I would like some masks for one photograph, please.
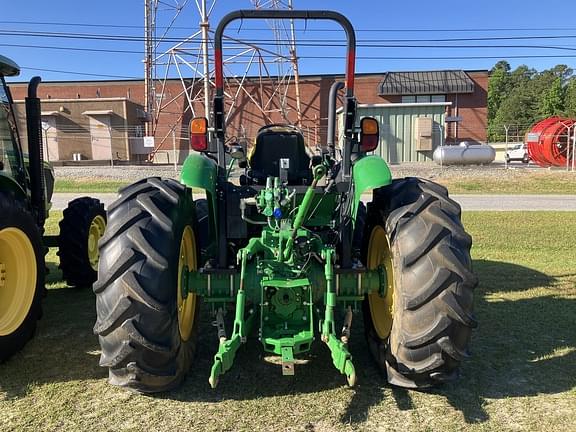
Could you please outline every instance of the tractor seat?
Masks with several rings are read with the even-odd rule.
[[[310,157],[307,153],[302,133],[296,127],[288,125],[268,125],[258,131],[255,144],[248,157],[249,168],[247,174],[250,183],[261,185],[265,184],[267,177],[280,177],[280,159],[289,159],[288,178],[288,185],[307,185],[311,183],[312,177],[310,166]]]

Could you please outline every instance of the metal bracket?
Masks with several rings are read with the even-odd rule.
[[[288,158],[281,158],[279,162],[279,174],[280,182],[284,184],[288,181],[288,173],[290,166],[290,159]]]
[[[282,353],[281,360],[282,358],[282,374],[285,376],[291,376],[295,375],[294,362],[293,352],[292,347],[282,347],[281,351]]]
[[[216,314],[215,320],[212,324],[213,326],[217,328],[218,338],[220,342],[220,344],[224,343],[227,339],[225,327],[224,317],[224,313],[222,308],[219,308]]]
[[[344,324],[342,330],[341,341],[346,345],[349,341],[351,329],[353,315],[352,310],[350,306],[348,306],[344,321]]]

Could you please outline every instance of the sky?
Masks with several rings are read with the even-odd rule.
[[[507,59],[513,68],[522,64],[541,70],[562,63],[576,69],[576,25],[566,15],[568,1],[549,0],[545,3],[528,0],[425,1],[293,0],[295,9],[333,9],[347,16],[356,29],[358,42],[356,72],[365,72],[450,69],[478,70],[491,68],[499,59]],[[143,56],[144,46],[144,0],[106,0],[90,1],[52,0],[5,0],[0,3],[0,54],[9,57],[22,67],[22,75],[10,81],[26,81],[34,75],[41,75],[44,81],[127,79],[143,78],[144,72]],[[344,33],[333,23],[317,22],[296,23],[300,73],[305,74],[344,73]],[[157,17],[157,35],[159,39],[176,14],[175,6],[184,6],[157,51],[158,56],[198,30],[199,16],[195,0],[161,0]],[[274,50],[274,37],[264,22],[242,22],[240,31],[234,25],[226,34],[239,39],[254,41],[269,50]],[[225,13],[238,8],[251,8],[251,0],[216,0],[209,24],[213,29]],[[167,66],[168,56],[159,56],[157,74],[178,77],[178,72],[173,65]],[[228,72],[239,76],[245,73],[249,59],[245,54],[243,63],[230,65]],[[270,74],[275,74],[282,66],[269,65]],[[254,63],[248,75],[259,74]],[[194,65],[194,54],[183,58]],[[517,58],[513,56],[556,56],[548,57]],[[180,73],[190,76],[190,70],[182,69]],[[227,54],[238,53],[238,45]],[[190,45],[198,48],[197,41]]]

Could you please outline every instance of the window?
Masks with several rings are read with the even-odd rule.
[[[446,102],[446,96],[444,95],[431,95],[431,102]]]
[[[4,79],[0,77],[1,81],[0,82],[0,172],[10,175],[12,175],[17,165],[17,155],[14,137],[14,120],[10,108],[10,101],[5,84]]]
[[[421,103],[442,102],[446,102],[446,95],[406,95],[401,97],[401,103]]]

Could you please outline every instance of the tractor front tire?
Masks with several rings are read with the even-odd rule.
[[[34,335],[37,321],[41,315],[41,301],[44,291],[45,269],[44,252],[40,232],[31,213],[25,209],[22,203],[16,200],[10,195],[0,192],[0,363],[6,360],[21,349],[26,343]]]
[[[190,271],[197,269],[199,253],[195,207],[190,190],[172,179],[147,178],[121,190],[119,198],[108,208],[108,225],[104,236],[100,242],[100,256],[98,280],[95,284],[97,319],[94,330],[99,337],[102,353],[99,365],[109,368],[109,383],[141,393],[151,393],[165,391],[175,387],[183,380],[192,363],[196,345],[200,302],[195,294],[182,294],[184,266]]]
[[[383,298],[378,292],[368,295],[363,306],[366,336],[372,354],[380,368],[386,372],[388,380],[393,385],[409,388],[424,388],[457,378],[460,362],[469,356],[468,345],[472,330],[477,324],[473,311],[473,291],[477,284],[477,277],[472,273],[470,255],[471,237],[465,232],[460,220],[461,212],[460,206],[449,198],[445,187],[423,179],[406,178],[396,180],[390,185],[375,191],[373,201],[368,207],[363,246],[364,263],[370,268],[385,267],[389,279],[387,292]]]
[[[63,213],[63,218],[59,223],[60,233],[58,238],[60,265],[64,279],[68,285],[79,287],[91,286],[97,280],[98,260],[98,241],[103,236],[106,225],[106,214],[103,204],[97,199],[86,197],[81,197],[70,202]]]

